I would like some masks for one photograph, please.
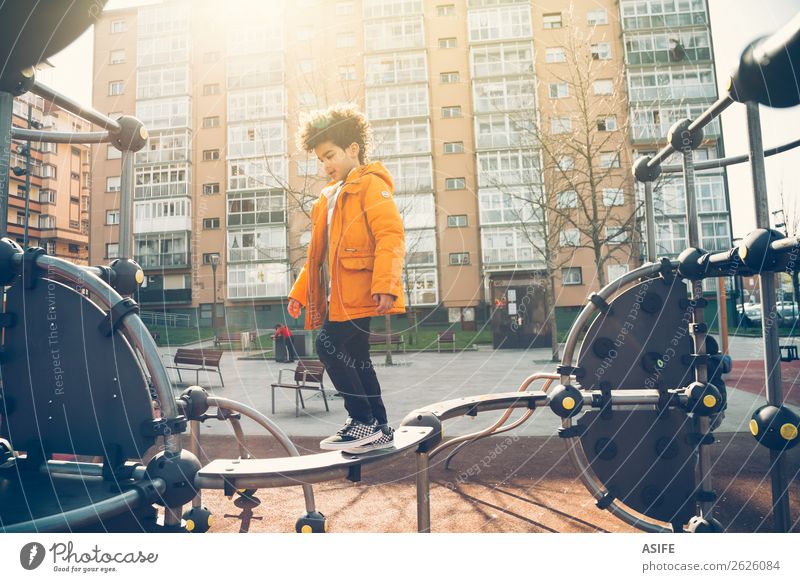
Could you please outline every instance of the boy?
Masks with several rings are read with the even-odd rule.
[[[288,326],[278,323],[275,326],[276,333],[272,335],[272,339],[283,338],[284,340],[286,350],[287,360],[291,364],[295,359],[299,359],[299,355],[298,355],[292,339],[292,334]]]
[[[314,151],[330,179],[311,211],[312,234],[308,249],[308,258],[289,295],[288,312],[297,319],[303,306],[307,308],[305,329],[321,328],[316,343],[316,350],[338,392],[342,394],[349,417],[344,427],[334,435],[321,441],[319,448],[357,453],[393,446],[393,431],[388,425],[379,383],[370,358],[368,341],[371,317],[405,312],[404,295],[401,276],[405,251],[403,222],[392,197],[393,188],[391,176],[380,162],[366,163],[371,130],[363,114],[350,107],[338,106],[315,114],[303,123],[299,135],[299,141],[305,151]]]

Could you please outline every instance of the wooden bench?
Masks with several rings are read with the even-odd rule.
[[[215,337],[213,346],[218,347],[224,344],[231,344],[231,346],[236,343],[241,343],[241,336],[246,333],[249,334],[250,345],[254,346],[257,339],[257,335],[256,331],[253,330],[247,331],[232,333],[220,334]]]
[[[798,349],[796,345],[780,345],[781,355],[781,361],[785,362],[789,362],[799,360],[800,358],[798,355]],[[786,351],[786,357],[783,356],[783,351]]]
[[[371,333],[369,333],[369,347],[376,346],[386,346],[387,342],[387,336],[389,336],[389,342],[391,346],[396,346],[400,348],[404,354],[405,352],[405,343],[404,338],[401,334]]]
[[[449,329],[448,331],[440,332],[437,335],[437,352],[440,352],[442,344],[451,344],[453,353],[455,350],[455,333]]]
[[[279,370],[278,382],[271,384],[271,395],[272,413],[275,414],[275,388],[285,388],[295,390],[295,417],[299,416],[299,407],[305,408],[302,392],[304,390],[319,392],[322,396],[325,406],[327,412],[329,408],[323,382],[324,372],[324,364],[316,360],[298,360],[296,368],[292,369],[286,368]],[[282,377],[285,371],[294,374],[293,381],[283,381]]]
[[[220,362],[223,352],[222,350],[178,348],[173,359],[175,366],[165,366],[170,369],[176,369],[178,372],[179,381],[182,382],[181,371],[195,371],[196,375],[196,380],[195,384],[199,384],[199,373],[202,371],[216,371],[224,388],[224,382],[220,368]]]

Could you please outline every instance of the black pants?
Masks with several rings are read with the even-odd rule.
[[[346,409],[352,418],[367,423],[375,419],[380,424],[387,424],[387,417],[385,407],[381,397],[380,385],[369,354],[369,339],[370,317],[341,322],[325,321],[316,340],[316,348],[319,359],[326,365],[326,370],[338,392],[342,394]]]

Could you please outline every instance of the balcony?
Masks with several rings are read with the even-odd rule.
[[[173,269],[188,268],[190,265],[189,255],[183,251],[178,253],[168,253],[141,255],[135,256],[135,260],[142,268],[147,270],[162,269]]]
[[[192,302],[192,289],[162,289],[140,288],[137,292],[135,297],[138,303],[151,305],[156,304],[186,304]]]

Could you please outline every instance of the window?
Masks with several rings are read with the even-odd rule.
[[[614,115],[607,116],[598,118],[596,126],[598,131],[615,131],[618,129],[616,116]]]
[[[564,229],[559,232],[559,245],[562,247],[575,247],[579,246],[580,242],[580,231],[574,228],[572,229]]]
[[[531,75],[534,70],[533,48],[531,44],[527,42],[509,43],[487,45],[480,45],[472,47],[470,51],[471,63],[474,77],[490,77],[500,75]]]
[[[220,191],[220,183],[207,183],[203,185],[203,194],[209,195],[212,194],[218,194]]]
[[[378,119],[395,121],[399,118],[428,116],[430,112],[428,100],[428,85],[404,85],[400,86],[386,86],[372,89],[366,93],[366,117],[372,121]]]
[[[558,193],[556,202],[557,208],[577,208],[578,202],[578,196],[577,191],[573,190],[569,190]]]
[[[220,120],[219,116],[211,116],[209,117],[204,117],[202,121],[202,128],[216,128],[220,126]]]
[[[611,245],[612,244],[616,245],[626,243],[628,240],[628,234],[627,230],[623,227],[613,227],[609,226],[605,228],[606,238],[606,243]]]
[[[449,4],[445,5],[436,5],[436,15],[439,17],[447,17],[454,16],[456,12],[455,4]]]
[[[552,99],[564,98],[569,97],[569,87],[567,83],[561,82],[556,83],[549,83],[549,97]]]
[[[557,134],[570,133],[572,130],[571,118],[567,117],[552,117],[551,120],[551,134]]]
[[[441,108],[441,115],[443,119],[452,118],[457,118],[462,116],[461,111],[461,106],[446,106]]]
[[[115,225],[119,224],[119,220],[120,216],[119,210],[106,210],[106,225]]]
[[[316,176],[319,172],[319,168],[317,160],[313,159],[306,160],[302,160],[297,162],[297,176]]]
[[[620,188],[603,188],[603,204],[608,207],[613,206],[620,206],[624,204],[624,189]]]
[[[608,15],[606,9],[599,9],[597,10],[592,10],[588,11],[587,16],[587,24],[591,26],[598,25],[604,25],[608,24]]]
[[[573,157],[569,156],[560,156],[556,161],[558,168],[563,171],[567,171],[574,170],[575,165],[575,161]]]
[[[119,19],[111,21],[111,34],[118,34],[126,32],[127,28],[125,19]]]
[[[216,229],[220,228],[220,218],[207,218],[203,220],[203,229]]]
[[[116,64],[121,64],[125,62],[125,49],[110,50],[109,63],[113,65]]]
[[[40,203],[56,204],[56,191],[51,189],[41,189],[39,195],[40,193]],[[18,195],[24,196],[24,187],[20,187],[18,190]]]
[[[562,47],[551,47],[546,49],[545,56],[546,54],[546,63],[561,63],[566,62],[566,50]]]
[[[108,160],[121,159],[121,151],[112,145],[107,145],[107,155],[106,159]]]
[[[611,59],[611,50],[610,43],[598,43],[591,45],[591,52],[593,60],[607,60]]]
[[[79,244],[69,243],[68,246],[68,252],[75,254],[75,253],[79,253]]]
[[[456,43],[456,37],[450,37],[448,38],[438,38],[438,47],[441,49],[449,49],[456,48],[457,44]]]
[[[339,67],[339,81],[352,81],[356,80],[356,67],[353,65],[345,65]]]
[[[230,193],[227,203],[227,225],[230,227],[277,224],[286,222],[286,197],[282,190],[268,190],[256,192]]]
[[[42,164],[41,176],[44,178],[57,179],[57,170],[56,166],[49,164]]]
[[[562,277],[562,285],[582,285],[582,271],[580,267],[568,267],[561,269]]]
[[[468,32],[470,42],[498,41],[522,38],[528,38],[532,37],[531,14],[530,5],[526,6],[519,2],[502,2],[503,5],[495,7],[491,10],[479,11],[468,11]]]
[[[614,89],[613,80],[609,79],[601,79],[593,82],[593,91],[595,95],[611,95]]]
[[[221,94],[221,85],[218,83],[214,83],[210,84],[205,84],[203,87],[203,95],[216,95]]]
[[[203,150],[203,161],[215,161],[220,159],[220,154],[219,149],[213,149],[209,150]]]
[[[451,266],[464,265],[470,265],[470,254],[467,252],[461,252],[457,253],[449,253],[449,263]]]
[[[606,152],[604,153],[600,153],[600,168],[619,168],[620,166],[619,152]]]
[[[111,259],[119,258],[119,243],[106,243],[106,258]]]
[[[440,82],[444,84],[454,83],[458,83],[460,81],[460,77],[459,72],[456,71],[452,72],[446,72],[440,73]]]
[[[700,228],[701,242],[702,248],[712,252],[719,252],[730,248],[731,244],[731,239],[727,217],[702,217]]]
[[[558,29],[562,27],[562,18],[561,13],[550,13],[543,15],[543,25],[544,29]]]
[[[355,34],[351,32],[348,32],[337,35],[336,40],[336,48],[350,48],[355,46]]]
[[[465,178],[461,177],[457,178],[446,178],[445,183],[446,190],[462,190],[466,188],[466,183]]]
[[[623,275],[629,271],[629,267],[626,263],[625,265],[608,265],[608,280],[613,281],[619,278]]]
[[[468,226],[467,215],[449,215],[447,218],[447,226],[456,228]]]
[[[203,63],[213,63],[219,61],[221,57],[221,53],[218,51],[211,51],[203,53]]]
[[[212,263],[212,258],[215,257],[219,258],[221,254],[214,252],[212,253],[203,253],[202,257],[202,261],[204,265],[211,265]]]
[[[124,81],[113,81],[109,83],[108,96],[116,96],[124,94]]]
[[[445,142],[443,145],[443,154],[449,154],[464,153],[464,143],[460,141],[458,142]]]
[[[428,70],[426,62],[426,55],[424,51],[372,55],[365,58],[365,84],[369,86],[419,82],[428,83]]]
[[[354,2],[339,2],[336,4],[335,11],[337,16],[346,16],[354,14]]]

